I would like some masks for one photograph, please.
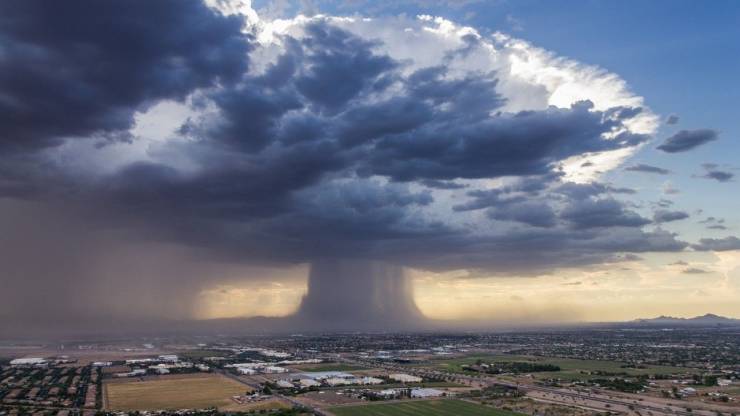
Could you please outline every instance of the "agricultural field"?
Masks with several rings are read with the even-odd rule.
[[[601,371],[611,373],[625,373],[632,376],[645,375],[661,375],[679,373],[694,373],[699,370],[681,367],[647,365],[643,368],[622,368],[625,363],[616,361],[584,360],[565,358],[513,355],[476,355],[466,357],[433,361],[436,368],[453,372],[465,372],[462,366],[475,364],[479,359],[485,362],[522,362],[557,365],[562,371],[534,373],[536,378],[557,378],[573,380],[581,380],[590,378],[589,372]]]
[[[230,406],[235,403],[231,400],[232,396],[245,394],[250,388],[234,380],[219,375],[207,374],[165,377],[142,381],[136,380],[114,381],[104,383],[104,402],[106,410],[146,410],[221,407]]]
[[[426,400],[422,401],[411,401],[389,404],[379,403],[371,404],[333,407],[328,410],[337,416],[451,416],[461,415],[480,416],[515,416],[520,414],[502,410],[499,410],[484,406],[460,400]]]

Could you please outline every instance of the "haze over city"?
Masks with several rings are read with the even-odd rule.
[[[93,332],[130,324],[271,316],[288,327],[308,329],[420,328],[432,322],[492,329],[503,326],[622,321],[665,315],[688,317],[709,313],[740,317],[740,254],[737,171],[738,15],[734,2],[715,2],[710,8],[693,2],[586,2],[567,5],[545,2],[256,2],[224,0],[155,2],[13,1],[0,3],[0,287],[0,321],[9,333],[40,334],[49,329]]]

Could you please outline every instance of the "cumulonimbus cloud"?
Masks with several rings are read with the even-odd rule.
[[[95,110],[83,111],[70,128],[42,123],[49,131],[28,130],[26,139],[10,141],[14,131],[5,131],[5,140],[21,146],[47,142],[46,156],[65,151],[47,140],[84,141],[100,133],[130,133],[134,115],[165,99],[179,100],[189,108],[179,127],[140,158],[127,161],[111,172],[92,173],[84,182],[61,163],[54,164],[61,174],[58,178],[25,178],[40,188],[53,183],[86,189],[79,198],[96,198],[115,219],[125,214],[149,219],[176,235],[192,234],[180,228],[185,224],[210,230],[200,238],[217,245],[246,247],[260,234],[276,235],[275,248],[262,241],[263,251],[274,250],[291,262],[322,255],[314,241],[322,239],[329,249],[386,256],[376,244],[389,239],[413,239],[421,249],[406,253],[410,259],[429,253],[439,239],[473,237],[469,242],[506,238],[494,230],[484,235],[464,229],[463,222],[491,220],[539,228],[565,227],[583,229],[642,226],[648,222],[624,210],[616,199],[600,199],[597,194],[576,203],[550,202],[538,209],[530,203],[500,204],[480,220],[459,210],[443,211],[448,197],[463,185],[467,194],[489,191],[486,182],[498,178],[521,178],[518,199],[534,198],[522,184],[539,180],[548,188],[570,180],[575,160],[600,159],[601,169],[617,162],[648,140],[656,119],[615,75],[561,58],[501,34],[486,39],[473,29],[432,17],[379,19],[318,17],[266,22],[248,20],[239,25],[235,15],[223,16],[197,2],[158,4],[158,13],[172,8],[180,23],[202,18],[214,26],[208,37],[201,32],[166,35],[179,26],[155,26],[129,35],[126,27],[115,27],[91,40],[91,45],[110,55],[118,31],[133,38],[131,59],[115,70],[129,72],[127,65],[151,68],[152,74],[128,80],[129,101],[106,100],[109,89],[122,87],[120,80],[107,82],[83,71],[84,66],[56,82],[97,90]],[[81,35],[60,29],[54,40],[35,39],[60,66],[81,62],[64,57],[65,46]],[[43,19],[32,16],[43,7],[21,9],[29,26],[6,31],[17,44],[28,41]],[[10,90],[15,102],[42,100],[34,91]],[[118,158],[137,144],[118,143],[118,154],[105,149],[101,152]],[[82,28],[96,27],[78,14],[64,15]],[[133,41],[155,35],[163,39],[152,45]],[[8,66],[30,64],[11,55]],[[36,114],[26,109],[32,117],[56,117],[53,111]],[[100,14],[117,13],[117,2]],[[98,157],[91,145],[84,157]],[[261,250],[251,249],[252,256],[259,258]],[[573,212],[592,214],[578,219]],[[440,220],[454,214],[460,219]],[[196,48],[188,41],[197,38]]]
[[[127,230],[127,238],[174,241],[231,261],[288,264],[331,258],[360,258],[439,270],[470,268],[525,274],[564,267],[620,260],[622,252],[677,251],[687,247],[672,232],[644,229],[650,222],[619,199],[636,191],[600,182],[600,174],[616,167],[648,141],[660,122],[617,75],[564,58],[501,33],[486,37],[473,29],[431,16],[367,19],[358,17],[300,16],[289,20],[261,21],[251,9],[218,0],[219,12],[195,0],[144,3],[78,1],[58,7],[30,0],[17,8],[2,7],[1,35],[7,42],[0,63],[0,143],[14,152],[0,164],[0,190],[7,196],[78,206],[100,226]]]

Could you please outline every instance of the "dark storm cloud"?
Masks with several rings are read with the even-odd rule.
[[[281,265],[337,259],[369,260],[437,270],[475,268],[522,275],[551,272],[554,268],[623,261],[633,253],[682,250],[687,246],[670,232],[641,230],[649,222],[615,198],[634,194],[635,190],[602,183],[578,184],[566,182],[561,164],[571,157],[636,147],[650,138],[646,135],[629,133],[624,124],[643,109],[619,107],[601,111],[585,100],[569,107],[506,113],[495,72],[452,73],[444,65],[410,69],[410,63],[391,60],[378,42],[360,38],[320,18],[304,25],[305,34],[281,37],[282,45],[271,64],[246,72],[250,40],[240,33],[240,21],[217,15],[196,1],[131,2],[21,3],[17,10],[0,4],[2,36],[0,114],[3,148],[43,149],[0,160],[0,191],[4,197],[21,197],[54,207],[69,207],[61,214],[42,213],[69,228],[33,227],[28,241],[62,241],[77,228],[91,231],[88,238],[68,242],[93,256],[119,250],[117,235],[125,235],[125,243],[177,244],[205,259],[244,264],[265,263]],[[174,136],[146,154],[152,160],[131,163],[107,173],[79,173],[47,149],[60,138],[114,136],[137,141],[129,132],[133,114],[167,98],[190,103],[191,115]],[[99,281],[95,272],[116,266],[115,258],[107,255],[97,269],[83,274],[84,255],[67,268],[59,268],[63,279],[81,278],[67,290],[71,299],[85,284],[104,292],[108,280],[126,282],[123,272]],[[137,271],[137,288],[150,288],[154,302],[178,279],[165,277],[147,287],[146,282],[157,275]],[[181,272],[187,277],[176,297],[191,300],[208,273]],[[54,278],[52,271],[39,269],[35,285],[39,287]],[[173,267],[162,272],[176,277],[183,267]],[[99,231],[107,245],[95,246]],[[4,279],[26,279],[20,271]],[[46,299],[62,284],[53,283]],[[134,263],[137,253],[121,257]],[[179,265],[178,255],[166,260]],[[64,261],[67,251],[55,257]],[[7,268],[22,270],[20,263]]]
[[[735,177],[734,173],[725,170],[721,170],[717,164],[711,163],[706,163],[701,166],[705,169],[705,174],[696,176],[702,178],[715,180],[719,182],[727,182],[731,181]]]
[[[561,217],[569,221],[576,229],[583,229],[603,227],[639,227],[649,224],[651,221],[634,212],[627,209],[619,201],[612,199],[584,200],[573,201],[561,212]]]
[[[701,145],[718,139],[718,135],[717,131],[710,129],[699,129],[695,130],[682,130],[669,137],[660,145],[656,148],[668,153],[675,153],[688,151]]]
[[[665,124],[669,125],[673,125],[678,124],[679,120],[679,118],[677,115],[673,114],[670,115],[665,118]]]
[[[666,175],[670,173],[670,171],[666,169],[650,165],[644,164],[638,164],[631,166],[627,167],[623,170],[628,171],[635,172],[652,173],[657,174]]]
[[[579,200],[605,194],[634,194],[637,192],[634,189],[622,187],[614,187],[608,184],[598,182],[582,183],[566,182],[555,189],[556,193],[571,198]]]
[[[727,236],[729,237],[713,239],[715,238],[706,238],[700,239],[699,243],[691,246],[694,250],[701,251],[721,251],[740,250],[740,239],[734,236]]]
[[[653,221],[657,223],[663,223],[676,221],[685,219],[690,217],[688,213],[681,211],[657,210],[653,216]]]
[[[486,213],[491,219],[512,221],[526,224],[535,227],[542,227],[546,228],[555,226],[557,218],[555,212],[549,205],[532,202],[515,203],[507,204],[500,207],[491,209]]]
[[[371,50],[373,43],[350,35],[345,31],[331,25],[313,24],[307,27],[308,36],[304,42],[307,48],[311,51],[306,58],[307,71],[296,80],[296,87],[300,92],[323,110],[338,111],[349,101],[364,91],[373,87],[381,80],[381,75],[396,66],[396,63],[387,56],[374,54]]]
[[[240,19],[220,16],[198,0],[130,1],[108,1],[80,0],[56,2],[30,0],[0,3],[0,91],[0,145],[7,150],[35,149],[55,145],[64,137],[93,135],[114,140],[132,140],[127,130],[132,126],[134,113],[161,99],[182,99],[195,89],[238,80],[247,68],[248,39],[240,31],[242,24]]]
[[[425,186],[431,188],[448,190],[463,189],[467,187],[467,185],[449,181],[429,180],[424,180],[419,183]]]
[[[395,180],[404,181],[423,179],[435,179],[480,178],[513,175],[532,175],[548,173],[556,162],[577,154],[606,151],[622,147],[634,146],[646,140],[646,135],[624,134],[613,140],[598,139],[613,127],[614,121],[604,121],[604,113],[590,110],[592,104],[583,102],[574,105],[569,109],[550,109],[538,112],[523,112],[508,116],[504,115],[470,123],[467,112],[459,119],[446,117],[428,124],[411,132],[385,137],[378,142],[368,162],[367,168],[371,173],[390,177]]]

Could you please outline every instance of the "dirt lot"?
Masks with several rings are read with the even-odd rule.
[[[343,394],[337,391],[324,391],[320,392],[311,392],[302,394],[296,398],[300,401],[310,405],[314,405],[322,407],[358,403],[362,403],[364,400],[345,394]]]
[[[250,389],[241,383],[219,375],[207,374],[193,375],[171,376],[141,381],[137,379],[118,380],[104,383],[104,389],[106,410],[130,410],[171,409],[221,407],[235,405],[230,397],[243,394]]]

